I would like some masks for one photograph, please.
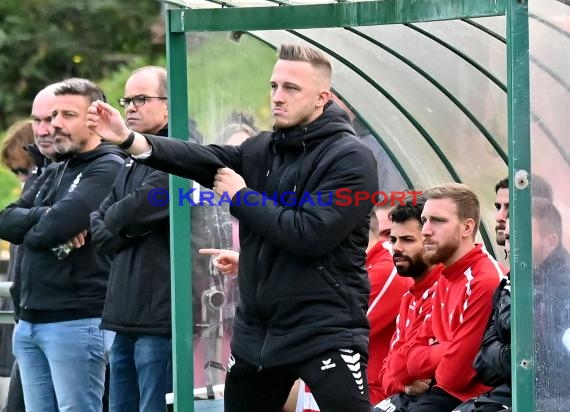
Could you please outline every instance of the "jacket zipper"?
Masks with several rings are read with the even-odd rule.
[[[269,337],[270,331],[272,329],[268,328],[266,332],[264,340],[261,348],[260,355],[259,364],[257,370],[259,372],[261,372],[263,368],[263,354],[267,341]]]

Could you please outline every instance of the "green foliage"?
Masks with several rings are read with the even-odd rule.
[[[188,74],[190,94],[189,98],[190,112],[197,122],[199,129],[205,134],[206,142],[214,142],[229,114],[233,111],[245,111],[254,115],[260,128],[267,129],[270,125],[269,95],[270,91],[269,84],[272,68],[276,60],[275,51],[253,37],[243,36],[239,43],[231,42],[226,34],[208,34],[194,51],[188,56]]]
[[[152,56],[163,53],[163,45],[152,43],[152,26],[154,22],[161,22],[160,3],[154,0],[73,0],[1,0],[0,5],[0,129],[4,129],[14,118],[28,114],[33,97],[38,90],[50,83],[74,76],[99,79],[114,69],[118,63],[130,60],[135,55]]]
[[[269,80],[276,57],[274,51],[259,41],[249,36],[244,36],[238,44],[229,40],[227,34],[209,33],[189,36],[188,42],[190,51],[188,56],[189,102],[191,116],[196,120],[198,129],[204,134],[205,142],[215,142],[229,114],[233,111],[242,111],[251,113],[256,119],[258,128],[266,129],[270,127],[269,92]],[[152,62],[137,59],[128,66],[124,66],[98,83],[106,93],[110,103],[118,108],[117,99],[123,95],[125,82],[133,69],[150,64],[166,66],[165,58],[163,57]]]
[[[136,58],[127,65],[124,65],[120,67],[115,71],[98,82],[97,83],[105,93],[109,104],[122,111],[123,110],[118,104],[118,99],[124,95],[124,87],[127,80],[133,70],[143,66],[152,65],[165,66],[164,58],[151,62],[147,59],[143,58]]]
[[[1,210],[10,203],[18,198],[20,191],[20,185],[19,181],[11,172],[4,168],[0,166],[0,210]]]
[[[0,211],[7,205],[18,198],[20,191],[20,181],[11,171],[4,167],[0,165]],[[2,146],[2,142],[5,137],[3,133],[0,136],[0,147]]]
[[[105,5],[112,8],[116,3],[127,9],[127,4],[148,5],[146,1],[125,0],[121,2],[109,0],[65,2],[52,0],[0,0],[0,129],[7,127],[2,123],[8,113],[27,116],[35,93],[47,84],[72,75],[85,76],[96,80],[106,94],[110,103],[118,108],[117,99],[123,95],[126,81],[133,69],[147,65],[166,65],[164,54],[164,45],[159,46],[161,51],[144,53],[145,47],[149,47],[147,23],[134,24],[128,28],[137,38],[125,38],[116,50],[141,54],[119,64],[106,64],[102,53],[95,57],[96,42],[91,39],[101,33],[112,37],[112,11],[103,19],[100,14]],[[222,33],[189,35],[188,75],[190,92],[189,100],[191,113],[207,143],[215,141],[231,111],[245,111],[254,115],[260,129],[270,128],[269,94],[269,78],[276,58],[273,50],[252,37],[244,36],[238,44],[229,40],[227,35]],[[19,181],[11,172],[0,168],[0,210],[19,196]],[[50,24],[41,23],[34,26],[32,16],[39,22],[38,10],[42,9],[50,5],[60,10],[85,10],[90,8],[96,17],[75,19],[65,14],[58,15],[52,10]],[[80,27],[84,19],[86,27],[80,41],[71,42],[73,30],[58,35],[57,25],[67,25],[66,20],[73,21],[72,27]],[[18,19],[26,23],[29,31],[17,34],[4,22]],[[28,14],[8,16],[6,10],[16,10],[17,3],[22,10],[29,6]],[[84,63],[71,65],[66,60],[81,51]],[[100,47],[103,52],[111,47]],[[86,66],[85,61],[94,62]],[[117,40],[123,36],[117,33]]]

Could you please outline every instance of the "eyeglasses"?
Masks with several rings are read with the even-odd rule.
[[[19,175],[28,176],[30,172],[27,168],[11,168],[10,171],[16,175]]]
[[[137,108],[142,106],[145,105],[146,101],[152,99],[167,100],[167,97],[154,97],[142,95],[138,95],[131,98],[125,97],[119,98],[118,101],[119,105],[124,108],[130,105],[131,101]]]

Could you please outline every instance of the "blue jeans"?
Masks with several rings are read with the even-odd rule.
[[[100,412],[102,408],[102,399],[104,388],[105,361],[104,356],[103,332],[99,327],[101,318],[92,318],[49,323],[31,323],[21,320],[14,331],[14,352],[20,368],[26,412]]]
[[[130,334],[117,333],[111,347],[110,360],[111,375],[110,384],[110,412],[153,412],[165,410],[165,394],[172,391],[172,369],[171,338],[165,336]]]

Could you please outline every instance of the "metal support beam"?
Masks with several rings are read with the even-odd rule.
[[[172,309],[172,317],[173,325],[172,329],[174,408],[175,412],[194,412],[193,385],[193,325],[192,302],[192,266],[190,249],[191,233],[190,207],[179,206],[179,188],[186,192],[189,187],[189,180],[171,175],[170,180],[170,244]],[[188,139],[188,101],[187,68],[186,37],[184,33],[172,33],[167,26],[167,52],[169,92],[169,135],[184,139]],[[173,12],[169,9],[168,14]]]
[[[509,168],[510,204],[511,271],[512,291],[511,295],[512,337],[512,366],[513,410],[520,412],[534,412],[534,361],[533,302],[533,287],[531,229],[531,187],[525,179],[525,173],[530,177],[531,167],[530,118],[529,67],[529,46],[528,3],[517,0],[509,0],[507,15],[507,58],[508,104]]]
[[[197,31],[265,30],[363,26],[370,25],[404,23],[488,16],[505,15],[506,0],[395,0],[385,0],[383,1],[346,2],[309,5],[301,5],[277,7],[231,7],[219,9],[200,9],[172,10],[171,15],[170,29],[174,32]]]

